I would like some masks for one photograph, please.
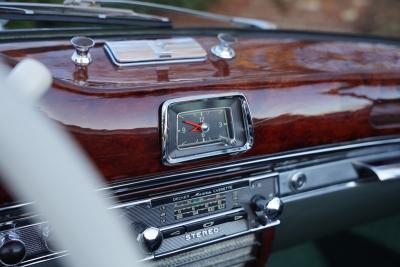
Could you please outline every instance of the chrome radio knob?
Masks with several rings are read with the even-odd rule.
[[[160,246],[163,240],[163,236],[161,231],[159,228],[148,226],[140,222],[135,222],[132,224],[133,230],[137,235],[138,233],[137,239],[140,245],[146,253],[151,253],[157,250]]]
[[[150,253],[155,251],[160,247],[163,240],[163,236],[162,233],[159,228],[153,227],[147,227],[143,232],[139,234],[138,239],[140,243],[146,252]]]
[[[277,219],[281,214],[283,210],[283,204],[280,198],[276,197],[272,198],[273,199],[268,200],[262,196],[257,195],[253,198],[252,202],[254,207],[254,211],[256,215],[259,222],[264,225],[268,223],[268,221],[273,221]]]
[[[26,248],[24,242],[21,241],[17,234],[13,232],[9,232],[0,236],[0,263],[7,266],[11,266],[16,265],[22,262],[24,259],[26,255]]]

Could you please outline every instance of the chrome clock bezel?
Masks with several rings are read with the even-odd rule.
[[[227,155],[241,153],[247,151],[253,146],[254,140],[254,135],[252,118],[247,99],[243,93],[236,93],[216,94],[210,94],[177,98],[168,100],[163,103],[161,109],[161,130],[162,152],[162,162],[166,165],[173,165],[198,159],[202,159],[222,155]],[[190,101],[207,100],[217,98],[232,98],[237,97],[240,101],[246,139],[245,144],[241,146],[228,148],[210,152],[193,155],[178,157],[180,158],[172,158],[168,150],[169,131],[168,118],[168,111],[171,105],[179,103],[189,102]]]

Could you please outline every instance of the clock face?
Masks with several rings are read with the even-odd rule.
[[[226,143],[230,141],[232,134],[230,130],[232,126],[231,116],[231,112],[229,108],[212,108],[210,109],[205,109],[186,112],[179,113],[177,117],[177,145],[178,149],[183,149],[195,146],[207,145],[219,143]]]

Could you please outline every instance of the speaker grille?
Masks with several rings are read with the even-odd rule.
[[[211,245],[193,250],[188,252],[182,253],[166,258],[153,262],[153,266],[158,267],[206,267],[210,266],[217,267],[230,267],[235,266],[239,267],[244,265],[249,262],[256,260],[256,259],[252,254],[254,247],[260,245],[257,241],[255,235],[252,234],[224,241]]]

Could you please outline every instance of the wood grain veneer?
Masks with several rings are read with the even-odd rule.
[[[54,77],[53,86],[40,101],[38,108],[48,117],[59,122],[74,136],[108,181],[114,181],[130,177],[160,174],[178,170],[189,170],[195,167],[205,167],[211,164],[223,164],[240,159],[245,159],[298,149],[376,137],[400,134],[400,121],[392,116],[399,116],[400,98],[400,46],[359,42],[288,39],[276,39],[240,36],[236,47],[237,57],[229,61],[218,59],[210,53],[206,62],[119,68],[113,65],[103,49],[104,40],[97,40],[97,46],[91,50],[94,61],[87,69],[76,68],[70,59],[73,52],[68,40],[60,41],[9,43],[0,45],[0,53],[7,62],[13,64],[26,57],[32,57],[44,63],[51,71]],[[248,99],[254,122],[255,138],[254,148],[244,154],[219,157],[170,167],[164,166],[161,161],[160,124],[160,106],[165,100],[185,96],[219,93],[242,92]],[[217,42],[215,37],[194,37],[208,51]]]

